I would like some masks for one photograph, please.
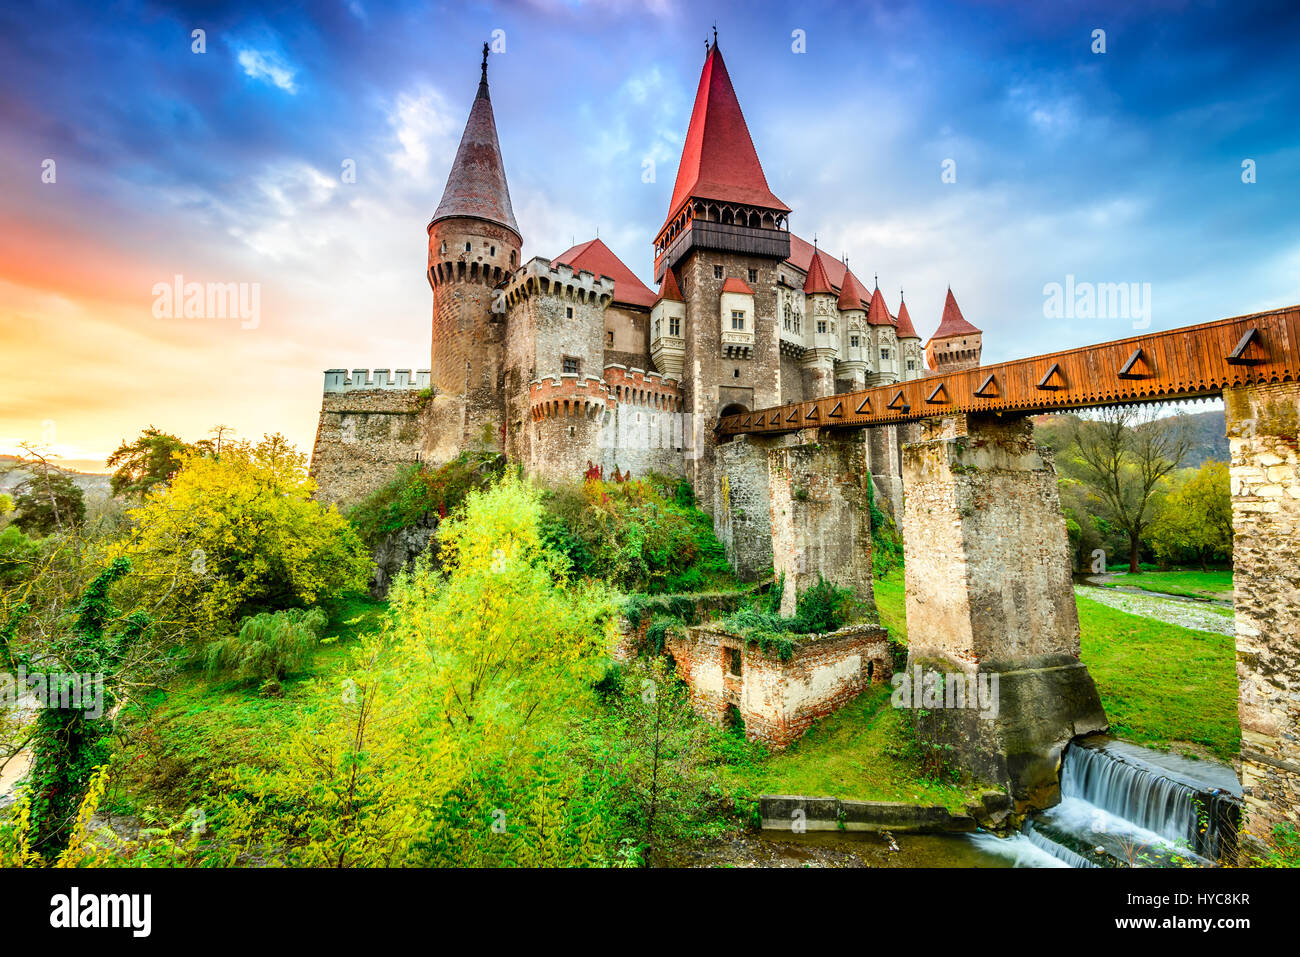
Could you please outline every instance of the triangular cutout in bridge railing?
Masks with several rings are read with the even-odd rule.
[[[951,402],[944,383],[940,382],[930,394],[926,397],[926,402],[930,404],[945,404]]]
[[[781,415],[780,410],[773,412],[771,417],[767,424],[772,425],[779,425],[781,421]]]
[[[1237,365],[1250,365],[1262,363],[1266,360],[1266,356],[1256,355],[1248,355],[1253,346],[1257,352],[1263,351],[1262,345],[1257,327],[1250,327],[1243,335],[1232,351],[1226,358],[1227,363]]]
[[[1000,391],[994,374],[990,373],[984,380],[980,386],[975,390],[974,396],[984,398],[996,398],[1000,396]]]
[[[1059,363],[1053,363],[1037,384],[1038,390],[1048,390],[1055,391],[1065,388],[1065,380],[1060,368]]]
[[[842,401],[837,401],[833,407],[827,412],[828,417],[842,417],[843,414],[842,409],[843,408]]]
[[[910,406],[906,401],[903,390],[899,390],[895,395],[886,408],[898,410],[904,413],[910,411]]]
[[[818,406],[815,403],[810,410],[806,413],[805,418],[807,420],[812,420],[820,417],[820,411]]]
[[[1118,377],[1124,379],[1143,379],[1152,377],[1153,371],[1150,363],[1143,349],[1139,346],[1133,352],[1118,371]]]
[[[855,410],[855,414],[870,414],[874,411],[872,407],[870,397],[866,396]]]
[[[793,407],[790,411],[785,420],[787,422],[795,422],[798,418],[798,407]]]
[[[744,419],[741,424],[741,428],[747,428],[751,425],[752,421],[752,415],[747,415]]]

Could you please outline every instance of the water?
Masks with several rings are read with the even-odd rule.
[[[1041,860],[1028,852],[1028,847],[1069,867],[1210,866],[1232,849],[1239,812],[1240,787],[1231,769],[1213,762],[1194,761],[1100,736],[1066,748],[1061,775],[1061,803],[1030,818],[1020,834],[1006,840],[985,834],[972,837],[985,849],[1012,859],[1016,866],[1043,866]]]

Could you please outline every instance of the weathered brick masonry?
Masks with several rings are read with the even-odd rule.
[[[1246,805],[1245,838],[1256,843],[1268,842],[1276,825],[1300,826],[1300,530],[1300,457],[1298,453],[1298,424],[1300,420],[1300,383],[1289,382],[1233,388],[1224,391],[1231,451],[1230,473],[1233,505],[1234,594],[1239,711],[1243,739],[1239,769]]]
[[[812,723],[846,705],[871,684],[887,682],[894,669],[886,630],[874,624],[857,624],[823,635],[798,636],[792,659],[785,661],[717,625],[701,625],[668,637],[667,646],[676,663],[678,675],[690,686],[692,703],[699,714],[718,725],[726,725],[732,707],[744,723],[747,738],[782,749],[801,737]]]

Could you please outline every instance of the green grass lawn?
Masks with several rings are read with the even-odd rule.
[[[284,680],[282,697],[263,696],[255,683],[207,680],[196,665],[179,673],[165,689],[153,691],[129,717],[141,730],[131,751],[124,755],[124,772],[111,777],[105,804],[114,813],[136,813],[145,805],[154,805],[165,813],[178,814],[202,799],[212,773],[238,765],[268,766],[286,735],[306,717],[308,680],[346,668],[359,633],[375,628],[388,603],[358,596],[338,603],[330,609],[331,618],[323,637],[338,639],[318,647],[309,670]]]
[[[1235,642],[1232,636],[1192,630],[1121,612],[1079,596],[1078,603],[1082,638],[1082,657],[1094,678],[1115,735],[1137,743],[1165,747],[1188,741],[1227,761],[1240,749],[1235,666]]]
[[[904,578],[904,569],[900,566],[896,566],[883,578],[874,580],[875,599],[880,622],[895,640],[904,641],[906,636],[906,624]]]
[[[1112,581],[1105,583],[1108,587],[1128,586],[1150,591],[1195,598],[1212,598],[1226,593],[1230,594],[1233,589],[1232,570],[1227,569],[1206,571],[1194,570],[1144,571],[1135,574],[1124,574]]]
[[[979,790],[921,778],[914,759],[899,753],[899,746],[909,739],[903,712],[890,706],[891,687],[886,683],[869,689],[840,711],[814,724],[804,737],[783,752],[758,757],[721,770],[724,783],[757,793],[831,796],[847,800],[869,800],[941,805],[958,812]]]

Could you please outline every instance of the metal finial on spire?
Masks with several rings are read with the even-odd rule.
[[[814,235],[814,243],[815,251],[818,245],[818,238],[816,232]]]
[[[485,41],[483,45],[482,52],[481,77],[481,82],[486,83],[487,81],[487,64],[489,52],[489,44]]]
[[[903,301],[904,297],[904,292],[902,288],[900,286],[900,302]]]
[[[875,274],[874,278],[875,286],[878,290],[878,274]]]
[[[713,43],[716,48],[717,42],[717,32],[716,19],[713,25]]]

